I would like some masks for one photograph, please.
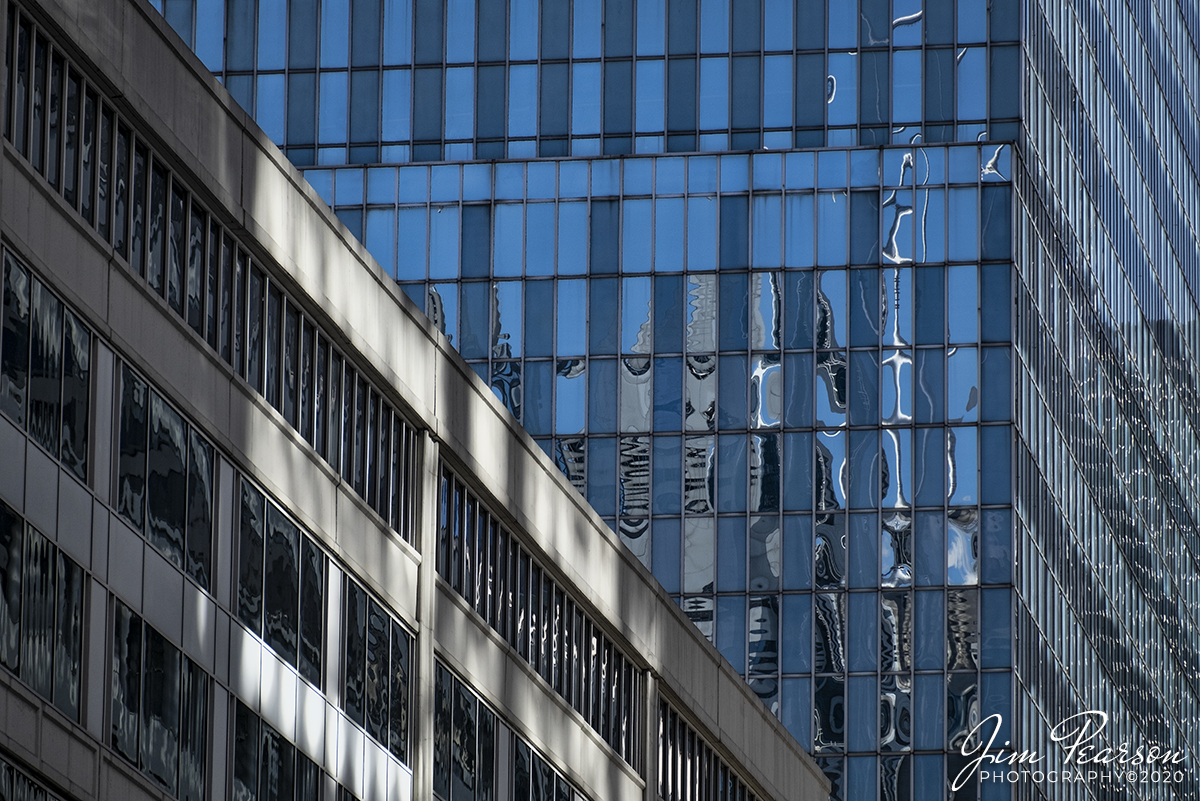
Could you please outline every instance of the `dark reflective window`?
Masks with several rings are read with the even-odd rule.
[[[70,70],[66,79],[63,181],[63,190],[64,198],[70,206],[74,207],[76,203],[78,175],[77,169],[80,80],[78,74]]]
[[[113,177],[113,246],[121,257],[128,258],[128,244],[129,196],[130,192],[129,177],[130,156],[129,151],[131,139],[129,130],[122,124],[117,125],[115,165]]]
[[[234,312],[233,308],[234,286],[232,243],[228,236],[221,240],[220,251],[220,290],[218,319],[219,335],[219,352],[221,356],[227,363],[234,364],[233,360],[232,345]]]
[[[363,725],[365,710],[364,682],[366,659],[366,628],[367,600],[365,592],[354,582],[348,580],[347,584],[345,650],[345,691],[343,695],[344,708],[348,716],[359,725]]]
[[[95,218],[93,201],[95,178],[95,168],[97,97],[95,93],[89,90],[85,95],[84,103],[80,179],[80,212],[90,225]]]
[[[308,537],[302,537],[300,569],[300,599],[299,668],[301,675],[317,686],[321,686],[321,676],[323,641],[325,556]]]
[[[280,350],[283,298],[276,285],[272,282],[269,288],[267,298],[266,337],[266,353],[265,366],[266,372],[265,395],[269,403],[277,409],[282,410],[280,395]]]
[[[31,288],[31,316],[30,337],[28,429],[32,437],[51,453],[57,453],[60,439],[60,416],[62,361],[62,305],[40,281],[33,280]]]
[[[261,727],[258,801],[289,801],[294,798],[294,774],[295,752],[294,746],[287,742],[269,725],[262,723]]]
[[[30,528],[27,532],[22,578],[22,601],[20,675],[35,691],[47,698],[51,697],[53,681],[53,649],[56,582],[56,549],[50,541]]]
[[[445,668],[438,664],[436,668],[434,703],[434,748],[433,787],[435,795],[444,799],[449,798],[451,765],[452,705],[453,681],[451,676]]]
[[[232,333],[232,364],[236,372],[246,378],[246,358],[245,345],[247,317],[247,256],[239,250],[234,261],[232,282],[233,292],[232,300],[233,306]],[[232,250],[234,246],[231,240],[226,240]]]
[[[148,215],[148,251],[146,276],[151,288],[161,296],[166,288],[164,278],[167,216],[167,187],[168,173],[156,159],[151,170]]]
[[[215,222],[210,225],[207,245],[208,249],[208,263],[205,305],[205,331],[207,341],[210,347],[219,352],[220,334],[218,323],[220,311],[220,302],[219,289],[221,272],[220,267],[220,246],[221,238],[220,229]]]
[[[180,667],[181,656],[179,650],[152,628],[145,627],[145,654],[142,683],[143,693],[140,746],[141,766],[148,775],[171,792],[175,793],[178,771]]]
[[[476,761],[476,707],[473,693],[466,686],[455,680],[455,691],[452,698],[453,710],[453,723],[451,765],[451,801],[474,801],[475,795]]]
[[[247,481],[243,479],[241,483],[239,538],[239,551],[238,617],[257,634],[262,634],[261,622],[263,587],[263,558],[265,515],[263,495]]]
[[[208,588],[211,565],[213,522],[212,502],[213,498],[213,448],[193,429],[189,434],[187,476],[187,572],[203,587]]]
[[[23,559],[24,523],[16,512],[0,500],[0,664],[15,672],[19,667],[21,597],[21,579]]]
[[[138,735],[140,715],[142,643],[142,630],[141,619],[121,603],[116,601],[114,609],[113,656],[111,723],[111,745],[128,759],[136,763],[138,756]]]
[[[391,627],[390,710],[389,714],[390,728],[389,748],[396,757],[408,763],[408,749],[409,679],[410,639],[399,625],[393,621]]]
[[[110,241],[111,178],[113,121],[112,109],[105,105],[101,111],[98,148],[97,225],[98,232],[106,241]]]
[[[268,505],[268,524],[264,592],[265,620],[263,638],[282,658],[295,665],[298,652],[298,640],[300,531],[273,503]]]
[[[206,227],[203,211],[193,202],[190,208],[190,223],[188,228],[187,245],[186,310],[186,319],[189,326],[199,334],[203,335],[204,315],[205,279],[204,236]]]
[[[366,712],[366,727],[370,734],[380,742],[387,743],[389,738],[387,720],[389,708],[388,700],[389,680],[388,661],[390,657],[388,620],[381,606],[373,599],[369,599],[367,609],[365,677],[364,688]]]
[[[81,659],[82,643],[84,574],[82,569],[62,553],[57,553],[57,565],[56,619],[54,641],[54,704],[69,717],[77,720],[79,716]]]
[[[292,304],[288,303],[284,319],[282,375],[282,395],[280,407],[284,417],[293,428],[300,429],[301,425],[297,418],[297,408],[298,370],[300,366],[299,337],[300,320],[298,312]]]
[[[147,536],[151,543],[179,568],[184,569],[184,537],[187,514],[187,477],[185,465],[187,450],[187,427],[181,416],[155,392],[150,393],[150,430],[148,456],[147,499]]]
[[[145,511],[147,439],[148,433],[148,388],[145,382],[127,367],[122,366],[122,384],[117,496],[118,511],[140,531],[143,526]]]
[[[266,289],[266,281],[262,272],[256,265],[252,265],[249,274],[249,295],[245,377],[252,387],[262,395],[264,391],[263,359],[264,337],[264,293]],[[239,268],[244,267],[244,254],[239,252]]]
[[[10,126],[10,132],[17,148],[23,155],[27,153],[28,133],[26,127],[26,119],[29,85],[29,41],[31,34],[28,20],[22,19],[18,28],[17,43],[16,92],[12,107],[12,120]]]
[[[6,253],[4,261],[3,314],[3,329],[0,333],[0,408],[19,425],[25,426],[25,405],[29,376],[30,303],[31,297],[30,276],[24,268]]]
[[[185,659],[185,668],[182,674],[181,713],[181,741],[179,798],[183,801],[202,801],[206,798],[208,677],[201,668],[189,659]],[[299,797],[315,797],[311,795]]]
[[[145,275],[146,268],[144,251],[146,238],[147,212],[146,199],[147,177],[149,159],[146,149],[139,143],[134,149],[132,191],[132,228],[130,240],[130,265],[140,275]],[[72,162],[68,160],[67,164],[68,172]]]
[[[60,54],[56,52],[51,60],[50,79],[48,94],[48,133],[46,177],[51,186],[58,190],[60,177],[60,150],[62,122],[62,83],[64,71],[64,62]]]
[[[236,707],[234,725],[233,772],[233,798],[237,801],[249,801],[257,797],[258,775],[259,718],[238,700]]]

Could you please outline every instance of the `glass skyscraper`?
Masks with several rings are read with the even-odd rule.
[[[1005,717],[998,741],[1056,756],[1048,729],[1076,711],[1106,710],[1109,742],[1152,740],[1197,756],[1200,564],[1197,446],[1200,127],[1197,122],[1200,16],[1189,3],[1008,0],[364,0],[161,0],[165,17],[429,317],[825,770],[839,799],[1196,798],[1196,779],[1168,786],[975,782],[954,790],[966,733],[990,713]]]

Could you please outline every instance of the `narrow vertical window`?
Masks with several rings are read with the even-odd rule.
[[[206,590],[210,585],[213,526],[213,448],[193,429],[189,432],[187,478],[187,529],[186,533],[187,561],[187,572]]]
[[[258,778],[259,728],[259,718],[238,700],[236,707],[234,725],[233,776],[233,798],[239,801],[246,801],[257,798]]]
[[[470,689],[457,680],[454,683],[453,699],[452,776],[451,798],[455,800],[474,801],[475,791],[476,747],[476,701]]]
[[[232,242],[227,235],[220,240],[220,277],[218,318],[219,340],[219,352],[223,360],[232,365],[233,363],[232,346],[234,314],[233,310],[234,284]]]
[[[27,20],[22,18],[18,27],[16,57],[16,91],[12,98],[13,120],[12,130],[14,145],[22,155],[28,156],[27,107],[28,103],[29,71],[30,27]]]
[[[434,716],[435,729],[434,734],[434,756],[433,783],[434,794],[444,799],[449,797],[450,790],[452,723],[452,701],[453,679],[445,668],[437,663],[435,671]],[[528,798],[528,789],[524,795],[517,793],[514,797],[520,799]]]
[[[64,60],[56,51],[51,60],[48,96],[48,130],[46,168],[45,174],[48,181],[54,189],[58,190],[61,176],[60,163],[60,155],[62,135],[63,91]]]
[[[365,709],[364,681],[366,666],[366,609],[367,601],[365,592],[354,582],[347,580],[347,591],[345,627],[345,691],[343,695],[344,708],[348,717],[359,725],[363,725]]]
[[[113,177],[113,234],[112,241],[115,249],[121,257],[128,259],[128,234],[127,230],[129,217],[128,213],[129,203],[129,157],[130,135],[129,130],[123,125],[118,125],[116,137],[116,153],[114,162],[115,166]]]
[[[312,445],[315,441],[313,431],[314,422],[313,415],[313,404],[314,372],[313,368],[314,346],[314,337],[315,331],[310,321],[304,321],[301,339],[299,377],[299,410],[300,428],[303,438]]]
[[[2,329],[0,333],[0,409],[9,416],[21,427],[25,425],[25,404],[28,391],[30,319],[30,278],[28,273],[7,251],[4,256],[3,314]]]
[[[367,731],[379,742],[387,743],[389,737],[388,730],[389,692],[390,680],[388,665],[390,655],[389,638],[389,619],[380,604],[369,598],[366,634],[366,667],[364,688],[366,712],[365,721]]]
[[[122,382],[117,500],[119,512],[138,530],[142,530],[145,512],[147,440],[148,432],[148,389],[146,383],[123,364],[122,371]]]
[[[353,425],[354,429],[354,462],[353,485],[355,490],[361,497],[365,497],[366,448],[367,402],[367,384],[360,374],[357,381],[357,391],[354,395],[355,400]]]
[[[374,453],[373,458],[376,465],[375,472],[374,486],[378,487],[377,494],[373,507],[387,521],[390,507],[389,496],[390,439],[391,427],[391,410],[381,398],[379,406],[380,410],[379,422],[373,442]]]
[[[106,105],[101,109],[97,159],[97,229],[101,237],[106,241],[111,241],[111,221],[110,212],[112,207],[110,193],[111,181],[113,121],[112,109]]]
[[[265,348],[266,352],[265,361],[266,378],[265,383],[265,395],[269,403],[278,410],[282,410],[280,394],[280,348],[283,298],[276,285],[272,280],[268,290],[267,301]]]
[[[195,202],[193,197],[190,207],[187,243],[186,310],[185,315],[188,325],[198,334],[203,336],[205,319],[204,306],[206,279],[205,273],[204,242],[206,228],[204,212]]]
[[[23,569],[23,557],[24,523],[20,516],[5,503],[0,500],[0,558],[7,568],[0,572],[0,663],[15,673],[19,667],[21,592],[21,576]]]
[[[31,164],[37,172],[44,173],[44,149],[46,114],[46,83],[48,42],[42,37],[38,35],[34,49],[31,120],[30,131],[30,151],[29,156]]]
[[[145,244],[146,240],[146,198],[148,155],[144,147],[139,144],[134,147],[131,209],[132,213],[132,224],[129,259],[132,268],[140,276],[146,276]],[[70,158],[70,148],[68,145],[68,159],[66,163],[68,174],[73,162]]]
[[[55,625],[56,567],[56,547],[45,537],[27,525],[26,548],[22,578],[22,604],[20,670],[20,677],[43,697],[51,698],[53,679],[53,646]]]
[[[61,430],[62,328],[63,310],[61,302],[39,281],[33,279],[31,297],[31,350],[29,366],[29,389],[28,426],[31,436],[49,452],[57,454]]]
[[[263,354],[264,342],[264,308],[266,285],[265,276],[256,264],[250,268],[249,283],[248,323],[246,349],[246,379],[257,392],[264,394]],[[239,267],[243,261],[243,254],[239,253]]]
[[[187,452],[187,426],[180,415],[165,402],[157,392],[150,393],[150,421],[147,488],[147,537],[153,545],[180,569],[184,568],[184,540],[187,495],[185,459]]]
[[[321,550],[307,537],[303,536],[300,567],[300,611],[299,668],[301,675],[317,687],[321,686],[323,643],[323,628],[325,608],[324,592],[325,558]]]
[[[372,388],[368,393],[367,406],[366,450],[365,467],[363,471],[366,485],[361,493],[371,507],[376,509],[377,501],[377,476],[379,455],[377,446],[379,425],[379,398]]]
[[[328,384],[328,364],[329,360],[328,345],[324,338],[317,335],[314,391],[313,396],[313,441],[319,455],[325,458],[328,452],[326,440],[327,425],[326,420],[329,403]]]
[[[146,276],[150,286],[158,295],[163,295],[166,288],[166,279],[164,275],[167,219],[167,184],[168,174],[156,158],[153,164],[150,177],[150,191],[148,211],[148,251]]]
[[[327,460],[335,471],[339,470],[341,449],[342,385],[343,363],[341,358],[337,353],[332,352],[329,380],[328,408]]]
[[[284,321],[282,367],[283,372],[281,386],[282,397],[281,402],[281,410],[284,417],[293,428],[300,429],[300,422],[297,418],[297,376],[299,365],[299,337],[300,320],[296,307],[289,302],[286,307]]]
[[[142,659],[142,620],[119,601],[114,601],[114,623],[112,649],[112,665],[111,746],[132,762],[137,763],[139,750],[138,737],[140,714]]]
[[[170,215],[168,231],[168,245],[166,267],[167,299],[170,306],[177,314],[184,315],[184,270],[186,255],[185,233],[187,222],[186,216],[187,196],[177,182],[173,182],[170,195]]]
[[[185,658],[182,678],[180,736],[181,742],[179,774],[179,801],[203,801],[206,797],[208,677],[203,670],[189,659]]]
[[[239,550],[238,616],[254,633],[262,635],[263,558],[265,515],[263,495],[243,478],[241,485],[241,494],[239,528]]]
[[[83,125],[82,138],[80,178],[80,213],[89,224],[95,224],[95,208],[94,204],[96,169],[96,153],[97,145],[96,138],[98,97],[95,92],[87,90],[84,97],[82,125]]]
[[[141,766],[144,772],[174,795],[177,785],[179,751],[180,651],[148,625],[145,629],[145,665],[142,684],[143,692],[140,746]]]
[[[298,527],[287,518],[275,504],[268,503],[268,528],[265,555],[264,584],[264,640],[289,664],[296,664],[299,648],[299,611],[300,535]]]
[[[390,731],[389,747],[393,755],[408,764],[408,753],[409,672],[409,664],[411,640],[407,632],[394,621],[391,622],[390,712],[389,717]]]
[[[239,250],[236,255],[233,271],[233,293],[232,346],[232,363],[235,370],[241,377],[246,378],[245,342],[247,315],[247,261],[245,253]],[[232,241],[227,239],[232,249]]]
[[[353,470],[354,417],[353,419],[355,392],[357,384],[357,377],[355,372],[347,363],[345,367],[345,374],[342,381],[341,416],[340,424],[341,436],[341,475],[347,481],[351,481]]]
[[[80,78],[74,70],[69,70],[66,81],[64,122],[63,196],[69,206],[76,207],[78,190],[79,110]]]
[[[91,334],[70,311],[65,311],[63,328],[62,413],[62,429],[59,456],[64,466],[81,480],[86,480],[87,476]]]
[[[206,340],[211,348],[220,353],[220,332],[218,321],[220,312],[221,240],[220,227],[213,221],[210,226],[207,244],[207,257],[208,265],[205,295],[205,326]]]

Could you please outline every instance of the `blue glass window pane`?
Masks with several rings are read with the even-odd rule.
[[[725,58],[703,58],[701,62],[700,89],[700,127],[705,130],[718,129],[727,129],[729,124],[729,60]]]
[[[558,281],[558,308],[560,312],[557,316],[557,347],[556,354],[561,357],[583,355],[585,350],[586,317],[578,312],[586,308],[586,282],[582,280]]]
[[[763,64],[764,74],[763,97],[763,125],[768,128],[777,127],[792,127],[792,105],[793,93],[792,80],[793,70],[792,57],[787,55],[765,57]],[[773,30],[790,33],[790,28],[781,28],[774,19],[769,18],[770,22],[766,27],[768,38]],[[787,7],[790,16],[790,3]]]
[[[383,52],[384,66],[411,64],[412,38],[412,0],[383,0]]]
[[[979,317],[978,269],[973,265],[950,266],[946,271],[947,284],[948,334],[950,343],[974,343],[978,341]]]
[[[475,0],[447,0],[446,25],[446,63],[461,63],[475,61]],[[447,95],[449,98],[449,82]]]
[[[285,65],[285,53],[287,26],[287,9],[284,0],[258,0],[258,45],[257,50],[258,70],[272,70],[283,69]]]
[[[665,34],[666,0],[637,0],[637,56],[643,56],[664,55]]]
[[[346,115],[347,97],[347,73],[338,72],[334,73],[321,73],[320,80],[319,124],[319,143],[324,144],[339,144],[347,142],[347,119]]]
[[[781,631],[786,632],[781,643],[781,667],[783,673],[805,673],[811,670],[810,648],[811,644],[811,598],[806,595],[784,595],[783,600],[783,615],[780,623]]]
[[[470,67],[460,67],[446,69],[445,135],[447,139],[471,139],[474,131],[474,69]]]
[[[553,383],[553,362],[545,361],[526,361],[524,365],[525,369],[525,381],[523,389],[523,410],[524,416],[523,425],[530,434],[539,435],[551,433],[553,408],[551,402]]]
[[[858,751],[872,750],[877,747],[879,694],[874,676],[861,676],[849,678],[846,725],[848,736],[847,746],[849,750]],[[862,758],[851,758],[850,764],[848,788],[851,792],[867,790],[873,796],[877,785],[873,769],[874,757]],[[848,629],[852,638],[862,627],[854,623],[853,609],[858,596],[850,595],[851,609]],[[862,597],[874,601],[877,596],[864,594]],[[853,661],[854,645],[851,641],[850,657]],[[878,625],[871,629],[871,635],[877,635]],[[856,794],[847,797],[860,798],[865,796]],[[877,602],[871,605],[873,609],[877,609]],[[872,669],[873,665],[863,669]]]
[[[408,203],[412,202],[423,203],[429,199],[429,171],[427,167],[403,167],[398,170],[398,197],[400,203]]]
[[[334,173],[336,177],[334,199],[336,205],[361,205],[363,201],[364,179],[364,170],[352,168],[338,170]]]
[[[986,75],[986,48],[982,47],[966,48],[957,58],[957,115],[959,120],[970,120],[983,119],[986,115],[987,94]]]
[[[838,53],[830,53],[829,58],[829,77],[827,82],[826,95],[828,124],[832,126],[853,125],[858,122],[858,98],[857,81],[858,63],[856,54]],[[835,3],[836,8],[849,8],[853,14],[853,4]]]
[[[395,168],[373,168],[367,170],[367,204],[394,204],[396,200],[396,182],[397,174]]]
[[[947,419],[952,422],[975,422],[978,418],[979,389],[977,348],[959,348],[950,350],[947,355]]]
[[[452,345],[457,347],[459,343],[457,335],[458,310],[457,283],[429,285],[425,308],[427,316],[436,323],[440,331],[446,334]]]
[[[430,253],[430,278],[456,278],[459,273],[460,234],[459,223],[459,208],[455,206],[443,206],[430,209],[429,249]]]
[[[196,23],[195,50],[197,55],[209,70],[219,73],[223,66],[223,56],[225,17],[225,0],[196,0]]]
[[[915,503],[920,506],[940,506],[945,495],[945,483],[943,430],[939,428],[921,428],[914,432],[915,442],[914,446],[915,458]]]
[[[618,347],[619,325],[620,319],[618,299],[618,284],[617,279],[592,278],[589,284],[589,354],[615,355]],[[611,391],[615,384],[609,384],[607,389]]]
[[[684,242],[684,198],[671,198],[655,200],[655,248],[654,269],[659,272],[672,271],[679,271],[683,270]],[[661,188],[661,168],[660,170],[660,190]]]
[[[396,213],[394,209],[368,209],[366,216],[365,244],[367,249],[380,265],[390,276],[395,277],[396,268],[395,249]]]
[[[850,515],[848,534],[849,538],[848,559],[848,585],[852,588],[868,588],[878,586],[879,530],[876,514],[871,513]],[[874,668],[873,662],[871,666],[851,669],[870,670]]]
[[[495,199],[520,199],[524,197],[524,163],[498,163],[495,169]]]
[[[651,295],[652,291],[651,278],[647,277],[625,278],[622,283],[621,346],[622,353],[631,353],[648,354],[652,352],[653,344],[653,323]]]
[[[348,66],[348,56],[350,12],[349,0],[323,0],[321,4],[321,56],[320,63],[322,68],[344,68]]]
[[[587,204],[584,202],[558,203],[558,274],[563,275],[583,275],[587,270],[587,249],[581,245],[587,241],[588,222],[587,217]]]
[[[880,486],[880,456],[879,431],[851,431],[849,435],[849,446],[848,463],[850,467],[849,508],[871,508],[877,505],[881,499]]]
[[[746,274],[721,274],[720,279],[720,350],[742,350],[747,348],[749,287]]]
[[[537,58],[538,6],[537,0],[511,0],[510,9],[509,40],[509,58],[514,61],[533,60]]]
[[[588,438],[587,476],[588,480],[587,495],[588,501],[600,515],[611,515],[615,513],[616,455],[616,439],[602,439]]]
[[[683,317],[684,294],[681,276],[659,276],[654,279],[654,344],[656,353],[678,353],[682,351]]]
[[[746,512],[746,490],[747,472],[746,449],[747,443],[744,435],[736,434],[719,436],[718,459],[717,506],[718,512]],[[744,519],[737,519],[737,526],[744,528]],[[742,530],[742,551],[744,560],[744,530]],[[743,585],[736,589],[744,589]]]
[[[746,591],[746,522],[744,518],[718,518],[717,577],[716,587],[719,592],[728,591]]]
[[[522,355],[522,284],[518,281],[499,281],[493,285],[495,300],[495,320],[493,326],[492,354],[494,358],[514,358]]]
[[[526,208],[526,274],[532,276],[548,276],[554,273],[555,232],[555,205],[551,203],[529,204]]]
[[[921,119],[922,54],[920,50],[895,51],[893,58],[892,119],[897,123],[919,123]]]
[[[257,80],[257,104],[255,120],[275,145],[282,144],[285,140],[284,130],[285,126],[284,109],[285,87],[284,75],[279,74],[260,75]]]
[[[681,441],[679,437],[655,437],[654,442],[653,467],[653,513],[658,514],[678,514],[681,510]],[[680,567],[676,564],[673,572],[678,573]],[[660,367],[656,367],[656,372],[661,372]]]
[[[590,376],[589,383],[589,433],[611,433],[616,431],[616,405],[612,403],[612,391],[616,384],[616,362],[612,360],[601,360],[591,359],[589,363]]]
[[[522,272],[524,225],[524,204],[496,204],[495,212],[494,275],[509,277],[520,276]]]
[[[600,47],[602,24],[601,0],[573,0],[573,57],[577,59],[582,58],[597,58],[601,56]]]
[[[813,245],[813,194],[806,193],[785,196],[785,209],[786,219],[784,227],[785,244],[784,257],[784,267],[812,267],[814,262]]]
[[[808,515],[801,516],[785,516],[783,530],[783,590],[810,589],[812,585],[812,539],[811,520]],[[808,636],[800,638],[802,653],[801,657],[807,665]],[[785,454],[790,448],[795,435],[785,435]],[[805,620],[810,610],[807,600],[799,602],[804,611]],[[805,459],[811,459],[809,452],[811,445],[805,452]],[[803,672],[808,668],[797,668],[797,672]],[[788,604],[785,600],[785,617]],[[790,672],[785,665],[785,672]]]
[[[399,260],[397,273],[399,278],[419,279],[425,277],[427,233],[427,213],[425,208],[402,208],[398,213]]]
[[[718,597],[717,602],[717,616],[716,639],[718,649],[740,674],[744,674],[746,645],[745,636],[745,597]]]
[[[987,17],[987,0],[957,0],[958,10],[957,17],[958,25],[957,38],[960,43],[981,42],[986,41]]]
[[[764,49],[768,51],[791,50],[793,46],[793,0],[764,0],[763,17],[767,22],[764,26]]]
[[[919,675],[915,677],[914,700],[914,717],[916,721],[929,721],[934,723],[915,726],[915,747],[921,749],[943,749],[943,726],[937,724],[944,719],[943,710],[945,691],[942,674],[932,675]],[[915,757],[916,765],[914,781],[916,788],[923,788],[925,792],[914,797],[920,798],[942,798],[946,779],[941,773],[941,755],[920,755]]]
[[[622,259],[622,271],[627,272],[649,272],[651,267],[653,211],[652,201],[648,199],[636,199],[623,202]]]
[[[701,29],[701,53],[729,53],[729,25],[730,17],[729,0],[701,0],[700,5]]]
[[[817,226],[819,230],[817,264],[823,266],[834,266],[847,264],[847,253],[848,199],[846,191],[832,193],[820,193],[817,197]]]
[[[741,429],[746,427],[747,411],[746,393],[747,389],[747,360],[745,355],[720,355],[718,406],[717,415],[717,427],[723,429]]]
[[[789,678],[783,680],[782,707],[781,721],[801,747],[807,749],[811,748],[811,735],[810,730],[813,717],[813,711],[811,695],[811,678]]]
[[[950,491],[949,504],[954,505],[973,505],[978,502],[978,487],[977,430],[973,427],[956,427],[947,430],[947,458],[949,471]]]
[[[558,362],[556,388],[555,434],[580,434],[584,431],[587,385],[582,360],[568,360]]]
[[[490,284],[483,282],[462,283],[462,302],[460,352],[464,358],[486,358],[488,354],[488,339],[490,327]]]
[[[813,479],[813,457],[812,434],[808,432],[784,434],[784,474],[783,478],[784,496],[784,510],[789,511],[804,511],[812,508]]]
[[[572,63],[572,79],[573,83],[572,100],[572,121],[571,132],[573,136],[596,134],[600,133],[601,89],[601,65],[597,63]]]
[[[970,188],[950,189],[949,216],[949,260],[954,261],[974,261],[979,257],[978,236],[978,194],[976,189]]]
[[[828,14],[828,48],[852,48],[857,44],[858,22],[857,3],[830,2]]]
[[[537,87],[538,71],[536,65],[516,65],[509,68],[509,99],[508,136],[515,138],[533,136],[537,133]],[[523,0],[514,0],[514,15],[518,4]],[[536,10],[536,0],[524,0],[531,3]],[[536,22],[533,29],[536,31]]]
[[[981,502],[985,504],[999,504],[1010,503],[1012,499],[1010,487],[1011,481],[1010,471],[1012,447],[1011,432],[1009,426],[991,426],[980,429],[981,445],[981,481],[982,493]]]
[[[716,266],[716,211],[717,205],[713,198],[693,197],[688,199],[688,270],[713,270]]]
[[[652,133],[664,131],[665,108],[664,93],[664,62],[659,60],[637,62],[636,77],[636,123],[635,130],[639,133]]]
[[[654,520],[652,550],[652,566],[654,574],[667,592],[679,592],[680,549],[679,521],[675,519]]]

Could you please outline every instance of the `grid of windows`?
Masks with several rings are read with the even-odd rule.
[[[175,645],[114,597],[112,613],[111,746],[160,786],[182,801],[200,801],[206,797],[209,700],[209,676]]]
[[[87,480],[90,384],[91,332],[46,286],[5,249],[3,273],[3,305],[0,314],[0,408],[15,424],[27,430],[31,438],[59,460],[63,466],[81,480]]]
[[[158,0],[167,20],[297,165],[452,160],[870,144],[1016,138],[1019,7],[1015,0],[917,0],[795,3],[790,0],[574,0],[410,0],[358,2],[298,0]]]
[[[641,672],[571,596],[505,526],[500,523],[469,488],[443,465],[440,480],[437,573],[554,688],[625,761],[636,768],[640,762],[638,729],[639,711],[643,706]]]
[[[587,801],[587,797],[571,785],[547,758],[512,729],[506,721],[479,699],[470,686],[462,681],[438,660],[436,667],[434,699],[434,795],[443,801]]]
[[[355,581],[347,576],[344,599],[345,617],[342,705],[348,717],[366,730],[395,756],[407,763],[410,739],[411,668],[412,635],[389,615],[385,607]]]
[[[69,718],[78,721],[80,712],[84,590],[88,577],[77,564],[5,503],[0,501],[0,611],[0,664],[20,678]]]
[[[296,524],[271,500],[248,480],[243,477],[240,483],[237,604],[238,618],[289,664],[297,668],[301,676],[320,689],[323,684],[322,665],[326,608],[325,576],[326,558],[311,536]]]
[[[31,20],[10,3],[7,34],[18,43],[34,37],[41,51],[52,52],[49,89],[28,92],[24,68],[10,69],[6,137],[139,276],[324,458],[380,517],[407,540],[412,538],[415,431],[350,359],[339,352],[323,329],[282,289],[266,267],[250,256],[202,205],[129,120],[123,117]],[[28,327],[24,316],[31,301],[25,288],[13,284],[13,310],[4,314],[14,333],[12,358],[5,347],[2,408],[11,415],[22,416],[26,362],[21,354]],[[43,354],[46,327],[35,343],[33,369],[81,369],[75,354],[87,341],[87,331],[76,332],[72,350],[56,344]],[[72,419],[73,427],[64,426],[63,458],[84,469],[86,428]],[[31,418],[39,423],[32,431],[57,436],[58,407],[38,394]],[[86,388],[86,360],[81,375],[64,375],[63,389]],[[35,373],[30,384],[44,394],[59,385]],[[56,301],[47,295],[34,312],[60,315]],[[49,112],[32,96],[47,91]],[[4,270],[19,282],[21,268],[9,269]],[[70,406],[82,420],[87,416]]]
[[[232,783],[234,798],[241,801],[299,801],[320,799],[325,776],[319,766],[241,702],[237,700],[233,717],[233,760]],[[353,801],[353,797],[342,787],[336,801]]]
[[[176,566],[187,573],[202,587],[208,590],[211,578],[214,522],[213,508],[215,451],[196,428],[126,363],[120,369],[120,392],[116,498],[118,512]]]
[[[664,801],[698,801],[710,799],[724,801],[757,801],[757,796],[745,785],[737,774],[671,704],[663,700],[659,706],[659,762],[658,797]]]

